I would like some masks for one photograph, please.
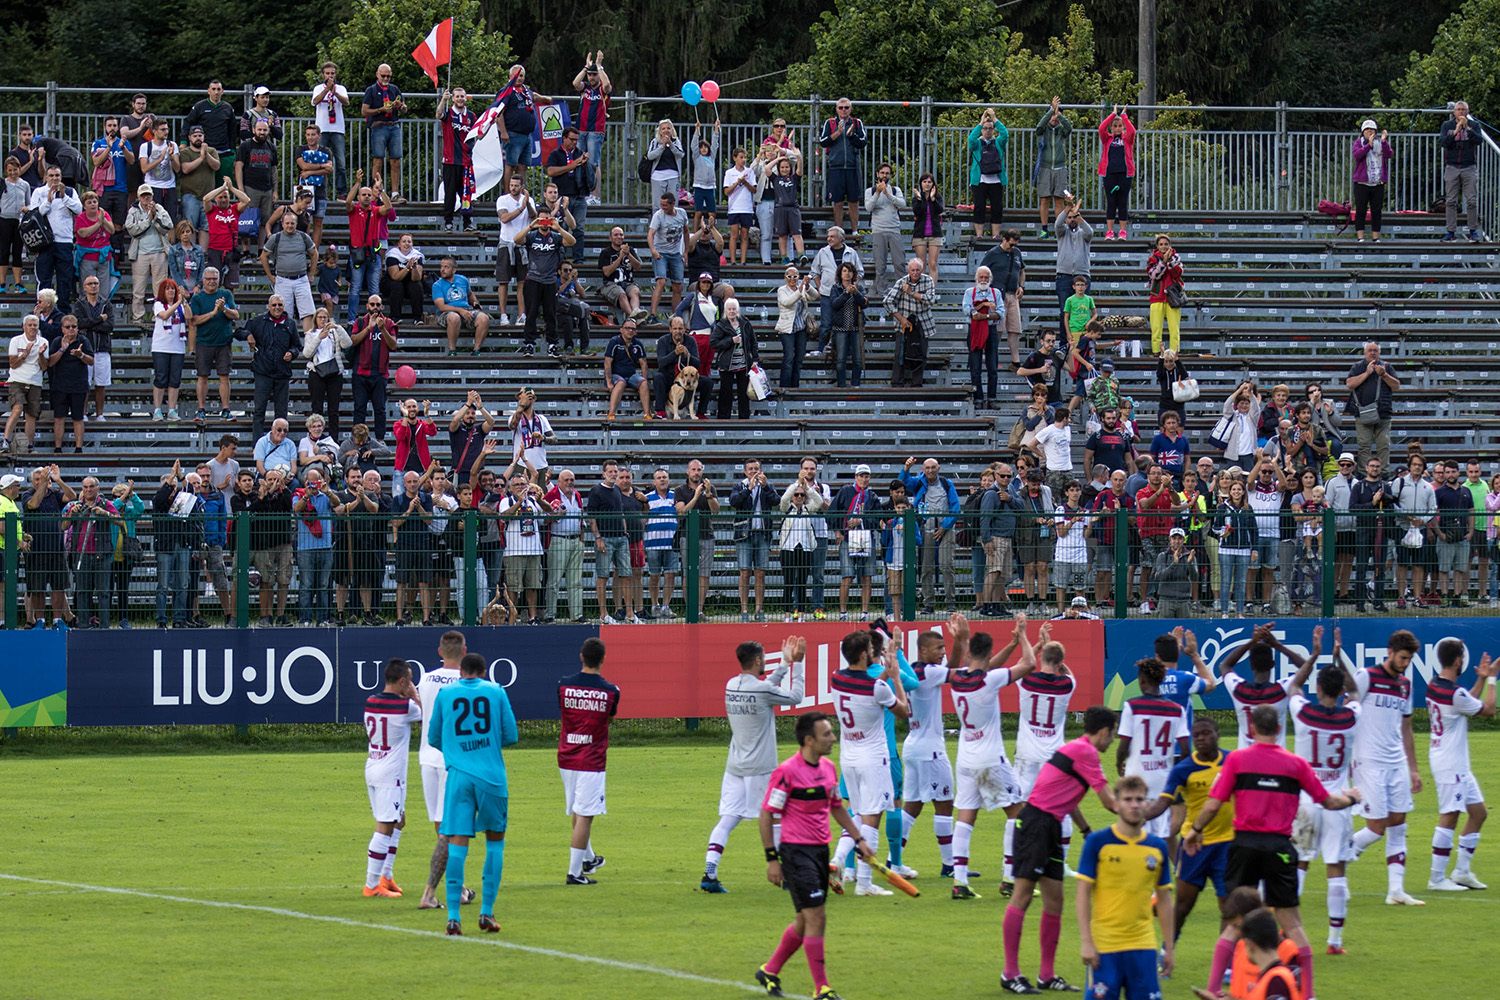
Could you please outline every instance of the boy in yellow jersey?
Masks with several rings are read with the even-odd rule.
[[[1145,832],[1148,791],[1145,781],[1137,776],[1126,776],[1114,786],[1119,820],[1108,828],[1094,832],[1085,841],[1078,871],[1077,908],[1083,961],[1092,972],[1088,996],[1097,1000],[1161,1000],[1157,971],[1157,943],[1151,925],[1153,891],[1164,891],[1172,883],[1166,841]],[[1161,972],[1170,976],[1174,960],[1173,911],[1162,905],[1158,908],[1163,942]]]
[[[1193,752],[1175,765],[1170,772],[1162,792],[1146,809],[1147,819],[1155,818],[1175,805],[1185,804],[1187,816],[1198,816],[1223,763],[1224,755],[1219,746],[1219,727],[1213,718],[1200,715],[1194,721],[1191,733]],[[1211,879],[1221,904],[1227,893],[1226,878],[1229,846],[1233,839],[1232,807],[1227,805],[1229,816],[1222,808],[1204,830],[1204,847],[1196,853],[1181,858],[1176,882],[1174,924],[1178,936],[1206,882]]]

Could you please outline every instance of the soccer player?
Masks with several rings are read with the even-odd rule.
[[[1050,641],[1050,623],[1044,623],[1039,631],[1037,651],[1038,668],[1018,681],[1019,711],[1017,730],[1015,772],[1023,798],[1030,796],[1042,767],[1062,745],[1069,701],[1077,683],[1064,661],[1066,653],[1062,643]],[[1014,836],[1018,819],[1008,816],[1005,827],[1003,883],[1012,883]],[[1072,816],[1063,816],[1060,847],[1065,871],[1073,827]]]
[[[422,719],[421,700],[411,682],[409,665],[404,659],[390,658],[384,670],[385,684],[383,690],[366,698],[364,722],[368,738],[368,755],[364,771],[376,828],[368,847],[367,877],[363,893],[365,897],[400,897],[403,893],[393,879],[393,867],[396,850],[405,822],[405,807],[411,722]]]
[[[1144,828],[1149,793],[1145,779],[1133,775],[1120,778],[1113,790],[1119,818],[1109,827],[1087,836],[1079,862],[1076,902],[1083,962],[1091,969],[1089,996],[1101,1000],[1117,1000],[1122,994],[1130,1000],[1160,997],[1156,941],[1151,925],[1153,892],[1164,892],[1171,883],[1171,869],[1166,842]],[[1169,976],[1174,964],[1173,909],[1164,905],[1157,907],[1162,934],[1161,972]]]
[[[843,829],[864,861],[874,860],[875,854],[843,803],[838,788],[838,773],[828,757],[835,738],[828,715],[811,711],[799,717],[794,731],[800,749],[773,771],[759,815],[759,828],[767,862],[767,878],[772,884],[789,890],[797,918],[785,929],[771,958],[756,973],[756,979],[771,997],[784,997],[779,976],[783,966],[800,947],[804,950],[814,984],[816,1000],[838,1000],[838,995],[828,984],[824,958],[825,908],[829,868],[828,836],[830,816]],[[781,816],[782,834],[779,848],[775,843],[773,829],[777,813]]]
[[[1084,712],[1084,735],[1062,745],[1040,770],[1034,787],[1020,815],[1014,843],[1016,882],[1003,921],[1005,964],[1001,986],[1007,993],[1038,994],[1042,990],[1068,992],[1078,991],[1055,973],[1055,958],[1061,926],[1063,865],[1061,847],[1062,818],[1072,815],[1084,836],[1091,834],[1079,805],[1091,787],[1105,808],[1113,813],[1118,808],[1101,768],[1100,755],[1115,738],[1117,717],[1111,709],[1094,705]],[[1019,972],[1019,950],[1027,909],[1038,886],[1043,904],[1040,938],[1041,954],[1038,985],[1034,986]]]
[[[1433,835],[1431,874],[1427,889],[1441,891],[1487,888],[1473,874],[1470,868],[1487,812],[1479,785],[1470,768],[1467,736],[1469,716],[1492,717],[1496,714],[1497,680],[1500,663],[1483,654],[1477,668],[1477,680],[1472,690],[1460,687],[1457,681],[1465,666],[1464,645],[1457,639],[1444,639],[1437,646],[1440,675],[1429,682],[1426,695],[1430,724],[1429,763],[1438,794],[1439,819]],[[1444,878],[1459,817],[1464,810],[1468,814],[1459,842],[1459,854],[1452,878]]]
[[[888,852],[886,866],[908,880],[917,877],[919,872],[902,862],[906,831],[902,795],[904,788],[904,764],[896,737],[896,715],[888,706],[883,717],[893,794],[892,807],[886,811],[884,820]],[[918,679],[902,648],[901,632],[881,617],[870,624],[872,664],[881,661],[886,643],[894,642],[895,657],[903,688],[908,694],[916,688]],[[846,857],[845,876],[849,875],[856,856]]]
[[[1157,798],[1147,805],[1146,816],[1148,820],[1156,818],[1180,805],[1191,815],[1198,814],[1226,758],[1219,745],[1219,729],[1217,720],[1204,715],[1193,722],[1191,733],[1193,752],[1172,767]],[[1174,929],[1179,938],[1185,922],[1205,884],[1212,879],[1221,910],[1227,893],[1227,867],[1229,846],[1233,836],[1233,806],[1220,809],[1204,832],[1202,849],[1192,856],[1181,858],[1174,894]]]
[[[730,833],[741,820],[757,819],[771,773],[776,769],[776,706],[789,707],[798,705],[804,696],[806,640],[799,637],[787,637],[782,644],[780,663],[767,679],[761,676],[765,669],[764,647],[758,642],[739,643],[736,652],[741,671],[727,682],[725,693],[726,712],[732,733],[728,759],[722,780],[718,822],[710,834],[701,889],[710,893],[727,893],[718,878],[718,866]],[[789,685],[782,686],[789,672],[791,676]]]
[[[941,855],[941,878],[953,877],[953,770],[946,746],[943,722],[942,686],[950,675],[943,634],[929,629],[918,636],[918,662],[911,666],[918,683],[908,692],[911,711],[907,736],[902,747],[903,787],[902,840],[907,839],[926,802],[934,804],[933,827]],[[969,623],[964,616],[955,612],[947,625],[956,651],[965,648],[969,638]]]
[[[831,675],[830,684],[841,727],[840,756],[851,814],[859,818],[861,836],[872,851],[878,847],[880,817],[894,804],[894,794],[883,716],[886,706],[901,719],[909,718],[910,710],[896,661],[895,643],[885,646],[882,660],[883,670],[871,674],[872,632],[854,631],[843,639],[840,652],[847,666]],[[857,867],[856,895],[890,896],[891,891],[872,884],[872,869],[862,858]],[[830,872],[830,886],[841,881],[843,864],[858,837],[841,836]]]
[[[601,673],[606,653],[605,643],[596,638],[584,640],[580,650],[581,671],[559,680],[558,695],[561,717],[558,759],[565,797],[565,811],[571,822],[570,856],[566,885],[596,885],[590,875],[605,865],[605,857],[594,852],[591,842],[591,828],[594,817],[606,813],[606,761],[610,721],[617,712],[621,690],[603,678]]]
[[[1319,781],[1330,791],[1344,793],[1349,788],[1353,741],[1361,707],[1357,700],[1339,704],[1350,680],[1342,664],[1341,630],[1335,629],[1331,663],[1318,672],[1316,701],[1301,692],[1313,664],[1310,658],[1295,675],[1290,710],[1295,734],[1294,747],[1296,755],[1308,761]],[[1325,862],[1327,878],[1328,955],[1346,954],[1341,944],[1350,895],[1345,865],[1356,857],[1353,848],[1353,818],[1350,810],[1326,810],[1303,795],[1294,836],[1298,849],[1299,897],[1311,862],[1320,854]]]
[[[1179,626],[1168,633],[1157,637],[1154,644],[1155,656],[1166,666],[1166,674],[1159,688],[1160,695],[1182,706],[1185,711],[1187,728],[1191,731],[1193,724],[1192,696],[1206,695],[1217,687],[1219,682],[1212,670],[1200,656],[1196,637],[1192,631]],[[1196,668],[1193,672],[1178,669],[1177,664],[1184,653]]]
[[[1136,668],[1141,695],[1126,700],[1121,713],[1116,761],[1117,774],[1141,776],[1146,783],[1150,799],[1158,797],[1166,786],[1168,773],[1176,762],[1187,755],[1189,735],[1183,706],[1160,696],[1159,687],[1165,676],[1166,666],[1154,656],[1137,661]],[[1165,841],[1170,837],[1170,816],[1159,814],[1147,822],[1147,831]]]
[[[447,772],[443,754],[424,739],[419,743],[419,765],[427,812],[437,832],[437,841],[430,860],[429,876],[418,909],[436,909],[442,907],[434,894],[446,871],[449,843],[441,831]],[[432,706],[441,689],[460,680],[459,665],[467,651],[464,633],[451,629],[440,637],[438,652],[443,666],[425,671],[418,689],[420,704]],[[462,889],[463,903],[467,904],[475,898],[474,892],[466,887]]]
[[[1279,711],[1271,705],[1258,705],[1250,715],[1255,742],[1228,755],[1205,803],[1181,841],[1187,857],[1200,850],[1206,829],[1222,805],[1234,799],[1234,838],[1229,851],[1227,878],[1231,889],[1264,881],[1266,904],[1275,908],[1279,924],[1297,946],[1306,993],[1313,996],[1313,958],[1301,921],[1294,850],[1289,836],[1299,805],[1299,789],[1307,792],[1312,802],[1332,810],[1345,809],[1361,799],[1359,790],[1331,794],[1321,785],[1308,762],[1284,750]],[[1207,988],[1216,989],[1233,954],[1234,939],[1221,933],[1213,958]]]
[[[957,784],[955,799],[954,882],[950,895],[956,900],[980,898],[968,887],[968,864],[970,843],[980,809],[1003,808],[1010,819],[1019,814],[1023,801],[1021,789],[1005,750],[999,694],[1002,688],[1032,672],[1036,665],[1035,652],[1025,632],[1026,619],[1023,614],[1016,615],[1014,642],[992,657],[993,639],[988,633],[975,633],[968,639],[966,667],[950,674],[949,682],[960,725]],[[1022,651],[1018,664],[1008,668],[1000,665],[1018,643]]]
[[[449,857],[446,873],[447,935],[462,935],[459,917],[469,839],[482,831],[487,841],[481,891],[479,930],[492,933],[501,930],[492,913],[503,873],[505,835],[508,818],[508,785],[502,749],[519,741],[517,724],[504,688],[485,678],[487,663],[481,655],[467,652],[460,660],[460,680],[441,689],[432,707],[427,728],[427,742],[442,752],[448,773],[440,834],[449,839]]]
[[[1254,627],[1250,641],[1230,651],[1223,661],[1221,682],[1227,689],[1235,710],[1238,726],[1238,748],[1247,748],[1254,742],[1250,720],[1253,709],[1262,705],[1270,707],[1276,712],[1279,732],[1283,729],[1291,688],[1292,675],[1279,682],[1270,678],[1275,666],[1275,654],[1279,652],[1294,663],[1293,673],[1301,668],[1304,659],[1273,636],[1274,621]],[[1253,679],[1248,681],[1234,672],[1236,664],[1248,651]],[[1316,661],[1321,650],[1315,650],[1311,658]],[[1284,731],[1281,737],[1284,746]]]
[[[1353,776],[1362,796],[1362,813],[1367,824],[1354,835],[1354,848],[1359,855],[1384,836],[1386,844],[1387,876],[1386,905],[1426,905],[1404,891],[1407,836],[1406,818],[1413,806],[1413,796],[1421,791],[1422,784],[1415,757],[1410,680],[1405,675],[1420,644],[1411,631],[1397,630],[1389,637],[1386,659],[1374,668],[1359,667],[1353,672],[1354,694],[1362,704],[1361,720],[1355,731]]]

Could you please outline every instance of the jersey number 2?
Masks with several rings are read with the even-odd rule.
[[[471,701],[467,698],[455,698],[454,705],[457,715],[454,725],[454,733],[458,736],[482,735],[490,732],[490,702],[482,698]],[[471,706],[474,723],[472,730],[465,728],[465,722],[470,718]]]

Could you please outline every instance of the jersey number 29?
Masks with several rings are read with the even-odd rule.
[[[456,698],[453,705],[457,715],[454,721],[454,733],[458,736],[483,735],[490,731],[491,720],[489,700],[482,698],[471,701],[467,698]],[[473,730],[464,727],[471,715],[472,706]]]

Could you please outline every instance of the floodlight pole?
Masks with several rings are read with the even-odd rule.
[[[1143,125],[1154,119],[1154,107],[1157,103],[1156,50],[1157,0],[1139,0],[1138,45],[1138,75],[1142,86],[1137,123]]]

